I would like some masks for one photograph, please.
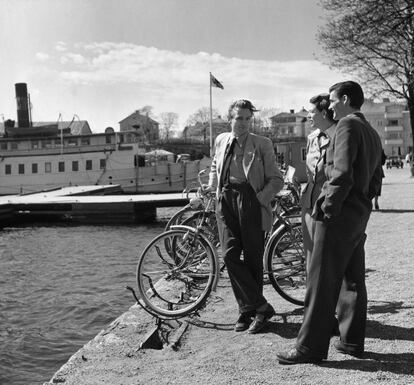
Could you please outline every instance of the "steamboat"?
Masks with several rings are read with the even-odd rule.
[[[202,166],[199,160],[193,161],[174,162],[174,154],[153,150],[151,154],[145,152],[138,131],[116,131],[112,128],[107,128],[104,133],[92,133],[86,121],[73,121],[65,127],[59,122],[52,124],[32,124],[30,114],[30,102],[26,83],[15,83],[17,107],[17,127],[13,120],[4,121],[4,133],[0,140],[0,195],[33,193],[67,186],[88,185],[119,185],[123,193],[131,194],[140,193],[180,192],[188,185],[197,180],[197,175]]]

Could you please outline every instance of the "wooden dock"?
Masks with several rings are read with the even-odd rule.
[[[121,224],[149,222],[155,219],[157,207],[179,207],[187,204],[188,200],[185,194],[177,193],[150,194],[138,195],[121,195],[117,185],[109,185],[105,186],[75,186],[23,195],[0,196],[0,222],[3,227],[10,224],[36,222],[51,222]]]

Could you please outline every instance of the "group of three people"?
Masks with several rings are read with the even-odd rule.
[[[370,125],[360,111],[364,98],[362,89],[358,83],[351,81],[334,84],[327,94],[318,95],[310,100],[309,119],[314,130],[308,139],[307,160],[308,182],[302,194],[302,223],[307,262],[307,283],[303,321],[294,349],[278,354],[279,363],[286,364],[317,362],[326,359],[334,323],[338,321],[340,338],[335,347],[341,352],[357,356],[363,355],[367,304],[364,245],[366,237],[365,231],[372,208],[371,200],[379,191],[381,184],[381,142],[378,134]],[[228,117],[232,131],[218,135],[215,144],[215,153],[211,166],[207,189],[217,189],[217,219],[222,252],[239,310],[239,315],[235,325],[235,331],[261,332],[275,312],[263,295],[263,256],[265,232],[270,230],[272,221],[271,201],[284,185],[283,177],[277,166],[273,145],[270,139],[249,132],[251,120],[256,109],[249,100],[238,100],[229,106]]]

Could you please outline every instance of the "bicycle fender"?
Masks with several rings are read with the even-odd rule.
[[[202,232],[199,232],[199,234],[208,245],[210,248],[212,252],[216,267],[216,272],[217,272],[214,276],[212,286],[212,291],[216,291],[217,286],[219,277],[219,259],[218,254],[216,249],[209,240],[206,236],[204,236]],[[188,231],[194,234],[195,234],[196,230],[192,227],[184,225],[172,225],[171,228],[173,230],[177,229],[178,230],[183,230]]]
[[[266,243],[264,252],[263,257],[263,262],[265,265],[266,267],[266,259],[269,252],[270,246],[272,242],[280,233],[286,226],[283,222],[271,235],[269,239],[268,239]]]

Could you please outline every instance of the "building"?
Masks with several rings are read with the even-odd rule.
[[[289,112],[282,112],[270,118],[271,120],[272,133],[271,138],[276,145],[277,162],[281,165],[283,164],[293,166],[296,170],[295,175],[301,183],[302,182],[306,181],[306,169],[305,165],[306,159],[306,151],[307,135],[311,132],[307,117],[308,112],[303,108],[299,112],[295,112],[292,108]]]
[[[187,140],[188,139],[196,140],[204,143],[208,143],[210,139],[210,122],[196,122],[195,124],[190,126],[186,126],[183,131],[183,138]],[[220,115],[216,118],[212,118],[212,124],[213,138],[215,139],[217,135],[221,133],[230,131],[229,123],[226,119],[225,121]]]
[[[365,100],[361,110],[374,129],[377,131],[381,138],[382,145],[385,153],[388,157],[394,155],[403,157],[408,153],[412,151],[412,146],[413,140],[409,112],[405,102],[393,101],[385,98],[380,102],[375,102],[371,100]]]
[[[131,131],[135,130],[141,133],[142,142],[148,143],[149,142],[153,142],[159,139],[160,135],[159,128],[159,123],[157,122],[146,114],[141,114],[139,110],[137,110],[119,122],[121,132],[126,131]]]

